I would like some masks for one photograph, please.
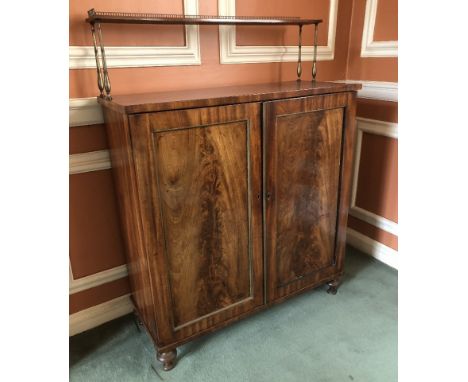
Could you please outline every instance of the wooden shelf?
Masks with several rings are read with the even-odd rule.
[[[264,25],[281,26],[292,25],[298,27],[298,54],[297,75],[299,81],[301,79],[302,71],[302,61],[301,57],[302,39],[302,30],[304,25],[314,25],[314,48],[312,68],[312,80],[315,81],[316,75],[316,71],[318,31],[318,25],[323,21],[320,19],[302,19],[299,17],[235,16],[193,15],[142,13],[103,12],[90,9],[86,21],[91,26],[96,62],[98,85],[100,92],[100,97],[108,100],[112,99],[111,94],[111,87],[107,65],[104,45],[103,41],[101,24],[105,23],[122,24],[164,24],[193,25]]]
[[[320,19],[302,19],[298,17],[280,17],[246,16],[227,16],[195,15],[162,14],[142,13],[102,12],[91,9],[88,13],[89,17],[85,20],[90,24],[99,23],[112,23],[135,24],[171,24],[194,25],[295,25],[299,26],[306,25],[317,25],[323,21]]]

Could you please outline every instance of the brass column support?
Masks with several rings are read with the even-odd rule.
[[[91,26],[92,36],[93,40],[94,50],[96,62],[97,75],[98,87],[100,91],[100,97],[104,98],[104,86],[103,79],[100,62],[99,55],[96,38],[95,32],[95,28],[94,23]]]
[[[100,23],[97,24],[98,36],[101,51],[101,55],[103,71],[104,82],[104,86],[106,93],[106,99],[111,100],[112,98],[110,94],[111,92],[111,87],[107,66],[105,52],[103,43],[101,27]]]
[[[297,74],[297,81],[299,81],[301,80],[302,70],[302,60],[301,56],[302,42],[302,25],[299,25],[299,34],[298,51],[298,55]]]
[[[315,81],[316,79],[317,67],[316,69],[317,53],[317,42],[318,28],[318,24],[313,24],[315,25],[314,32],[314,50],[313,57],[312,76],[312,80]]]

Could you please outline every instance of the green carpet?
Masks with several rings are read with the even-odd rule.
[[[178,348],[179,362],[173,370],[165,373],[156,358],[153,344],[144,331],[139,332],[131,314],[97,328],[70,338],[70,382],[122,381],[247,382],[282,382],[295,381],[328,382],[354,381],[376,382],[397,381],[397,272],[348,246],[345,277],[337,295],[328,295],[325,287],[308,292],[237,323],[218,332],[206,336]]]

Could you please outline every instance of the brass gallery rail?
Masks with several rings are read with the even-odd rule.
[[[298,17],[234,16],[187,15],[169,14],[135,13],[107,12],[100,12],[90,9],[86,20],[91,26],[96,62],[98,85],[100,92],[100,97],[108,99],[112,99],[110,92],[111,88],[102,36],[101,24],[105,23],[124,24],[168,24],[191,25],[273,25],[283,26],[292,25],[298,26],[299,30],[298,49],[297,80],[301,80],[302,70],[301,59],[302,37],[302,29],[304,25],[314,25],[314,48],[312,72],[312,80],[315,81],[316,77],[317,42],[318,26],[322,21],[321,19],[302,19]]]

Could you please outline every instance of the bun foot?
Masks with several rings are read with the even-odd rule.
[[[332,295],[336,295],[337,293],[338,287],[340,283],[339,280],[334,280],[327,283],[328,286],[327,293]]]
[[[173,369],[176,363],[177,351],[175,348],[174,350],[165,352],[157,352],[157,359],[161,362],[163,363],[163,369],[166,371]]]

